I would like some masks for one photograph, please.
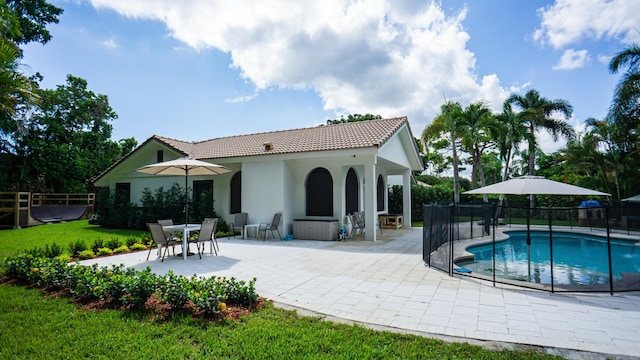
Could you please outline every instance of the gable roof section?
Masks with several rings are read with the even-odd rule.
[[[336,124],[313,127],[217,138],[198,142],[189,142],[156,135],[152,136],[131,152],[113,164],[99,175],[91,179],[94,183],[151,141],[157,141],[189,157],[200,160],[239,157],[308,152],[380,147],[405,125],[410,130],[407,117],[395,118]],[[265,143],[271,143],[271,150],[265,151]]]
[[[409,125],[406,117],[396,118],[365,121],[270,132],[218,138],[192,143],[154,135],[155,139],[196,159],[207,159],[284,154],[336,150],[379,147],[383,144],[404,125]],[[265,150],[265,143],[271,143],[271,150]]]

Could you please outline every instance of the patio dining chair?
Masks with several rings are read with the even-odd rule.
[[[267,231],[271,231],[272,237],[274,237],[274,232],[275,230],[278,234],[278,239],[281,239],[280,233],[278,228],[282,214],[283,213],[279,212],[275,214],[274,215],[274,216],[271,223],[261,223],[258,228],[258,235],[257,239],[259,239],[259,236],[260,232],[264,232],[264,236],[263,241],[266,241],[266,233]]]
[[[219,218],[205,218],[204,221],[207,222],[214,222],[214,225],[211,238],[211,246],[212,254],[214,251],[216,256],[218,255],[219,247],[216,236],[217,229],[217,225]],[[203,247],[202,251],[204,252],[204,242],[202,243]]]
[[[247,225],[248,214],[246,213],[236,213],[234,216],[234,221],[230,224],[229,229],[229,231],[232,232],[235,239],[235,230],[240,230],[242,235],[246,235],[244,233],[244,229],[245,225]]]
[[[155,223],[147,223],[147,227],[150,233],[153,240],[158,246],[159,251],[159,255],[161,255],[161,261],[162,263],[168,251],[168,246],[174,246],[178,243],[174,240],[167,239],[167,238],[161,224]],[[147,258],[147,262],[148,260],[153,247],[150,247],[149,252]],[[162,247],[166,248],[164,254],[162,252]],[[175,256],[175,249],[174,254]]]
[[[204,243],[210,242],[213,250],[214,246],[212,238],[217,225],[217,219],[214,221],[209,221],[205,220],[202,222],[200,230],[197,237],[193,240],[189,239],[188,244],[195,243],[198,253],[200,260],[204,251]],[[200,245],[202,245],[202,250],[200,249]]]
[[[164,231],[166,236],[167,240],[171,240],[177,243],[181,241],[181,240],[178,236],[176,231]],[[157,223],[161,225],[162,227],[175,225],[172,219],[160,219],[162,220],[157,220]],[[175,243],[173,246],[174,256],[175,254]]]

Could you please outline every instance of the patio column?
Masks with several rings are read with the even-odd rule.
[[[407,227],[411,227],[411,210],[412,212],[411,203],[411,172],[409,168],[403,175],[403,226]]]
[[[375,157],[372,162],[368,162],[364,164],[364,197],[365,227],[365,239],[368,241],[376,241],[377,194],[376,190],[377,180]]]

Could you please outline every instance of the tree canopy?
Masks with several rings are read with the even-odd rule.
[[[39,82],[43,78],[38,74],[28,79],[21,71],[22,52],[19,45],[35,41],[45,44],[52,38],[46,26],[57,23],[63,10],[43,0],[8,0],[0,3],[0,190],[28,190],[62,192],[84,192],[88,190],[88,181],[136,146],[137,142],[133,138],[111,141],[112,127],[111,122],[118,117],[109,104],[107,96],[93,93],[84,79],[69,75],[66,84],[60,85],[55,89],[39,89]]]

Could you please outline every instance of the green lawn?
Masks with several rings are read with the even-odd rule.
[[[78,240],[83,240],[89,247],[97,238],[106,241],[117,238],[124,242],[129,237],[141,237],[145,232],[134,230],[106,229],[96,225],[90,225],[87,220],[78,220],[64,223],[50,224],[19,229],[7,230],[0,230],[0,260],[21,250],[28,250],[38,247],[42,248],[46,245],[58,244],[65,252],[69,253],[68,248],[69,244]]]
[[[275,308],[271,304],[238,322],[209,323],[177,313],[168,321],[156,321],[150,314],[120,310],[87,310],[65,298],[53,298],[37,289],[30,289],[14,285],[2,284],[0,291],[0,358],[15,359],[52,359],[75,358],[110,359],[202,359],[225,358],[264,359],[324,358],[329,359],[403,358],[428,359],[550,359],[554,357],[534,352],[492,351],[465,344],[449,343],[417,336],[370,330],[362,327],[327,322],[315,317],[300,317],[294,312]],[[140,233],[129,231],[105,230],[88,225],[86,220],[17,230],[0,231],[0,247],[3,256],[24,249],[29,249],[56,241],[62,246],[78,239],[85,239],[90,243],[95,236],[107,239],[117,236],[126,237]]]

